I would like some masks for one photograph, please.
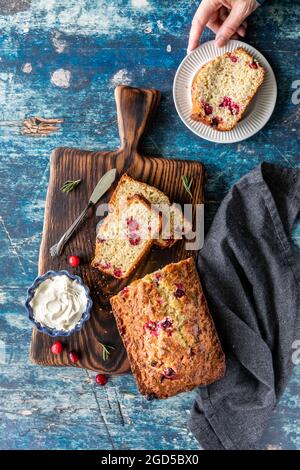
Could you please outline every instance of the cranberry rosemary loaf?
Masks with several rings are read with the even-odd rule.
[[[177,263],[170,264],[162,269],[133,282],[122,290],[119,294],[111,298],[111,304],[118,328],[128,354],[132,371],[137,381],[140,392],[151,398],[166,398],[175,394],[192,389],[197,386],[211,383],[223,376],[225,369],[225,359],[202,289],[193,258],[189,258]]]
[[[109,274],[117,278],[127,278],[150,249],[154,241],[154,237],[158,235],[161,229],[161,217],[142,196],[136,195],[128,199],[126,204],[119,211],[116,207],[108,214],[99,227],[96,240],[95,256],[92,262],[92,266],[107,274]]]
[[[228,52],[214,59],[202,66],[194,78],[192,86],[192,119],[200,121],[221,131],[229,131],[235,127],[242,117],[247,107],[263,82],[264,78],[264,69],[250,54],[240,47],[232,52]]]
[[[183,216],[181,208],[174,204],[171,205],[168,196],[161,191],[154,187],[145,183],[136,180],[126,174],[123,174],[110,200],[110,204],[117,206],[136,194],[142,195],[146,199],[148,200],[150,204],[154,204],[162,207],[163,225],[167,224],[164,230],[167,233],[160,234],[159,238],[154,243],[163,248],[171,247],[175,243],[179,233],[180,232],[184,222]],[[179,227],[178,234],[175,233],[177,226]],[[187,221],[185,221],[187,228],[188,226]],[[166,222],[170,221],[168,225]]]

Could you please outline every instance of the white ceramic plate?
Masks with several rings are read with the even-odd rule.
[[[275,106],[277,95],[277,86],[275,77],[272,69],[270,65],[263,55],[254,48],[246,43],[236,40],[231,40],[226,46],[220,49],[216,47],[214,41],[210,41],[203,44],[184,58],[176,73],[173,86],[173,94],[175,106],[178,113],[183,122],[189,129],[200,137],[213,142],[222,143],[232,143],[244,140],[252,136],[260,130],[267,122],[271,116]],[[234,129],[224,132],[218,131],[200,122],[190,119],[192,106],[191,97],[191,87],[194,76],[201,66],[212,59],[226,52],[231,52],[238,47],[242,47],[252,55],[265,68],[265,78],[262,85],[250,104],[243,118]]]

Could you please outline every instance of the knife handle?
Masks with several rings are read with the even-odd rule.
[[[65,245],[71,237],[81,223],[82,223],[86,216],[89,209],[93,206],[93,202],[89,202],[89,203],[86,207],[68,229],[57,243],[50,248],[50,253],[52,257],[56,256],[60,256],[62,252]]]
[[[116,87],[115,92],[119,132],[121,144],[121,148],[128,150],[128,154],[137,149],[141,138],[147,126],[150,116],[156,111],[160,98],[160,91],[153,89],[134,88],[127,86],[121,85]]]

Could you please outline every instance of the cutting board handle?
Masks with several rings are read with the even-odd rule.
[[[119,133],[120,134],[121,146],[129,155],[133,155],[138,148],[140,140],[147,126],[150,116],[156,111],[160,98],[160,91],[153,89],[142,89],[121,85],[116,87],[115,92],[115,97],[117,110]]]

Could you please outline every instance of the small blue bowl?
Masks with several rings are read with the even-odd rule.
[[[73,275],[63,269],[62,271],[56,271],[58,272],[50,271],[46,272],[45,274],[36,278],[33,283],[29,288],[27,292],[27,297],[25,303],[25,308],[27,312],[29,319],[34,325],[39,332],[47,334],[52,337],[65,337],[69,336],[75,332],[80,330],[85,322],[90,318],[90,314],[93,303],[90,296],[89,289],[84,285],[82,280],[79,276]],[[87,300],[87,307],[80,320],[73,329],[67,331],[63,330],[58,330],[44,326],[43,326],[38,322],[34,319],[32,307],[30,306],[30,302],[34,295],[36,288],[44,281],[49,278],[55,277],[55,276],[65,275],[71,279],[76,280],[79,284],[83,286],[86,294]]]

